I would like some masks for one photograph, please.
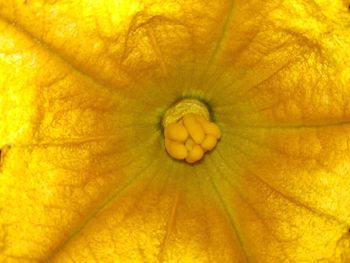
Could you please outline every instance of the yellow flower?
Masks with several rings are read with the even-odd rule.
[[[0,0],[0,262],[10,263],[55,262],[150,262],[270,263],[279,262],[350,262],[350,17],[348,0],[226,0],[143,0],[73,0],[69,1],[35,0]],[[223,135],[215,148],[199,162],[192,164],[175,160],[169,156],[165,148],[162,122],[166,111],[184,98],[203,103]]]

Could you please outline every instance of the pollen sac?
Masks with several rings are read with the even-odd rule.
[[[219,127],[215,124],[199,114],[190,113],[183,116],[181,119],[166,126],[164,131],[165,139],[165,148],[168,154],[173,158],[177,160],[183,160],[190,164],[200,161],[204,157],[205,153],[214,149],[218,141],[221,137],[221,132]]]

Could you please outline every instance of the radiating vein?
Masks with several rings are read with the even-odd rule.
[[[133,184],[136,180],[147,172],[157,161],[156,158],[144,167],[142,167],[141,171],[137,172],[129,178],[121,185],[116,187],[115,191],[114,191],[100,204],[86,217],[85,217],[83,222],[80,224],[73,230],[70,233],[50,254],[46,259],[45,262],[51,262],[54,258],[71,240],[85,229],[97,216],[99,214],[118,198],[122,192]]]
[[[71,69],[90,80],[94,83],[100,88],[102,89],[106,89],[108,91],[112,90],[115,91],[115,89],[113,89],[101,80],[83,70],[78,67],[63,54],[57,49],[56,49],[42,39],[39,39],[30,32],[27,30],[22,26],[17,23],[12,23],[14,22],[10,20],[1,15],[0,14],[0,19],[10,27],[13,28],[24,35],[28,38],[39,47],[39,46],[50,53],[54,56],[58,58],[71,67]]]
[[[315,214],[321,217],[325,217],[331,220],[336,222],[341,225],[347,225],[347,223],[341,220],[335,216],[328,213],[327,212],[320,209],[316,208],[313,207],[301,200],[295,197],[288,194],[282,192],[262,178],[262,177],[255,173],[250,170],[249,171],[250,175],[251,174],[259,181],[268,188],[286,200],[300,207],[302,207],[307,210],[314,214]],[[247,156],[248,157],[253,160],[252,156],[251,156],[240,148],[237,143],[234,148],[243,155]],[[230,167],[226,159],[222,158],[223,162],[226,162],[227,167]]]
[[[311,129],[328,128],[335,127],[346,126],[350,124],[350,120],[347,120],[343,121],[329,122],[317,124],[308,123],[292,124],[285,124],[277,125],[273,124],[269,125],[255,125],[241,124],[237,124],[238,127],[242,127],[252,129],[261,129],[272,130],[297,129]]]
[[[226,16],[225,16],[221,30],[219,34],[218,38],[215,43],[216,43],[210,57],[208,61],[208,66],[210,67],[217,55],[219,55],[219,51],[223,44],[225,39],[226,34],[228,30],[227,29],[230,23],[232,16],[234,12],[234,0],[229,0],[229,5]]]
[[[211,185],[224,211],[231,225],[231,227],[236,237],[239,242],[242,249],[243,254],[245,258],[246,262],[250,262],[242,237],[237,228],[237,224],[233,217],[222,196],[212,176],[211,177],[210,175],[209,180],[211,183]]]

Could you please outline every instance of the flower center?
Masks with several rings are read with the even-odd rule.
[[[165,141],[165,148],[168,154],[173,158],[179,160],[183,160],[188,163],[194,163],[201,160],[204,157],[205,153],[211,151],[216,145],[221,136],[221,132],[219,128],[215,123],[210,121],[210,114],[205,104],[197,100],[191,99],[183,99],[168,110],[163,118],[163,122]]]

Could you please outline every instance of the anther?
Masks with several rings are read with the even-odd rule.
[[[165,147],[168,154],[173,158],[179,160],[183,160],[190,164],[198,161],[202,159],[205,153],[214,149],[218,141],[221,137],[221,132],[219,128],[215,123],[210,121],[209,117],[209,113],[205,105],[199,101],[186,99],[180,102],[170,109],[168,111],[165,115],[163,121],[165,141]]]
[[[166,136],[168,139],[180,142],[185,142],[189,135],[185,127],[181,124],[176,122],[177,123],[172,123],[168,125],[165,129]]]
[[[188,151],[185,146],[184,144],[174,141],[172,141],[166,138],[165,144],[167,152],[169,153],[169,155],[176,159],[181,160],[187,157],[188,155]]]
[[[199,144],[204,140],[205,136],[205,134],[203,128],[199,122],[196,119],[194,114],[188,114],[183,117],[183,121],[184,125],[189,133],[191,137],[194,141],[195,143]]]

